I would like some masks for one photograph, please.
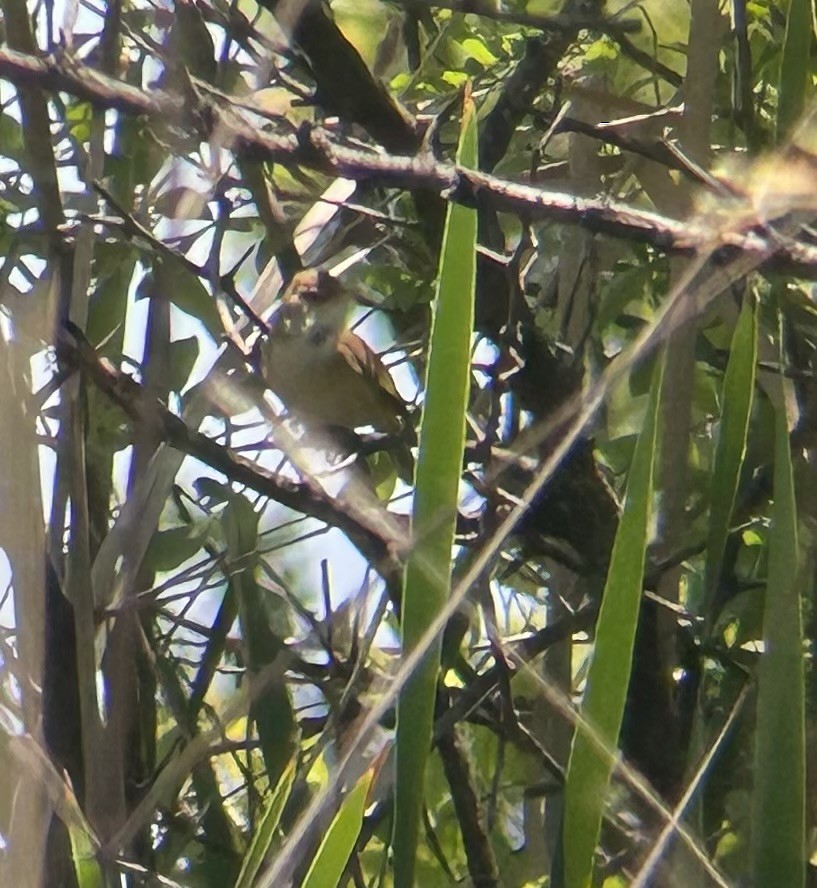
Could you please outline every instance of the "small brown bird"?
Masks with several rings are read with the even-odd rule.
[[[368,425],[380,433],[399,436],[410,429],[407,409],[388,371],[378,356],[364,340],[346,328],[349,312],[353,302],[352,295],[342,284],[325,271],[310,269],[296,273],[286,290],[279,309],[272,321],[268,338],[261,346],[261,368],[266,384],[280,399],[292,415],[312,427],[339,427],[352,430]]]

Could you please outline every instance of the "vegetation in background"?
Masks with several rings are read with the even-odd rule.
[[[817,520],[817,402],[815,20],[806,0],[500,2],[201,0],[60,5],[1,0],[0,17],[0,578],[0,885],[64,886],[496,885],[517,886],[806,885],[815,876],[814,531]],[[255,345],[292,274],[310,266],[330,270],[356,295],[353,329],[380,354],[408,408],[403,436],[307,427],[263,388]]]

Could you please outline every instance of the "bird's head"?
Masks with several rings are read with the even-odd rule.
[[[280,316],[285,332],[289,335],[303,337],[314,347],[320,347],[328,343],[334,344],[345,327],[352,301],[349,292],[325,270],[309,269],[297,273],[292,279],[281,300]]]
[[[353,295],[327,272],[309,268],[294,275],[281,298],[278,309],[271,322],[269,335],[258,347],[258,363],[269,388],[278,396],[290,413],[313,425],[332,426],[351,429],[369,426],[382,433],[398,435],[407,423],[406,407],[387,369],[378,356],[365,341],[347,328],[347,316],[353,302]]]

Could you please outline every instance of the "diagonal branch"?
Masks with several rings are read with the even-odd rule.
[[[294,482],[280,476],[187,426],[184,421],[147,393],[144,387],[100,357],[78,329],[70,325],[58,333],[57,350],[62,360],[86,374],[100,390],[122,409],[134,424],[168,445],[223,473],[229,479],[244,485],[286,506],[341,530],[385,578],[395,576],[400,570],[400,557],[404,552],[406,540],[393,531],[393,521],[383,521],[383,515],[341,497],[332,497],[311,479]],[[389,519],[397,518],[389,512]]]
[[[411,116],[372,75],[357,50],[342,33],[320,0],[306,0],[301,6],[292,30],[292,37],[307,57],[317,86],[316,101],[342,120],[357,123],[391,152],[403,154],[415,153],[420,144],[420,135]],[[271,0],[260,0],[259,5],[273,13],[283,25],[287,15],[291,15],[290,4]]]
[[[483,809],[477,794],[472,768],[464,749],[456,725],[451,731],[438,737],[437,745],[462,836],[470,875],[475,888],[486,888],[499,885],[499,868],[489,837]]]
[[[395,188],[425,189],[465,205],[491,208],[527,218],[582,226],[588,230],[645,244],[663,253],[686,255],[715,253],[718,260],[734,259],[737,253],[763,260],[761,266],[808,278],[817,277],[817,248],[809,244],[775,238],[758,214],[752,215],[741,207],[747,221],[744,227],[727,228],[678,220],[613,201],[577,197],[520,184],[474,170],[461,169],[422,150],[411,156],[390,155],[379,149],[349,148],[325,127],[306,125],[293,134],[289,124],[278,132],[261,130],[255,116],[235,106],[229,99],[201,83],[196,104],[189,97],[158,90],[146,92],[63,57],[38,58],[0,48],[0,76],[18,84],[38,84],[44,88],[68,92],[97,105],[158,120],[173,119],[205,141],[216,133],[237,153],[269,161],[307,166],[330,174]]]

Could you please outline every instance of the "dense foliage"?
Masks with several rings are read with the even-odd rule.
[[[421,0],[179,0],[62,4],[1,0],[0,12],[0,498],[1,656],[0,885],[500,885],[805,885],[812,876],[815,771],[811,660],[814,624],[817,423],[815,274],[814,17],[806,0],[437,2]],[[367,429],[309,428],[267,390],[258,356],[281,293],[297,270],[327,268],[355,295],[354,329],[381,357],[407,407],[398,441]],[[316,381],[352,416],[351,391],[323,377]]]

